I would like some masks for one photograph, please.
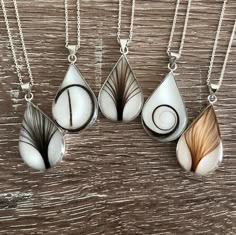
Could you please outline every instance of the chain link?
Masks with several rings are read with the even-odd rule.
[[[64,1],[65,7],[65,47],[68,48],[69,42],[69,28],[68,11],[68,0],[66,0]],[[76,3],[77,9],[77,47],[79,50],[80,46],[80,0],[77,0],[77,5]]]
[[[236,27],[236,19],[234,25],[232,32],[230,40],[228,46],[226,54],[224,61],[224,62],[221,73],[219,81],[219,88],[222,84],[223,80],[226,67],[230,51],[231,51],[231,46],[232,46],[235,35]]]
[[[1,0],[1,3],[3,12],[9,40],[13,58],[17,74],[20,85],[24,85],[24,84],[21,72],[21,68],[22,66],[18,64],[18,59],[17,61],[16,53],[11,32],[7,15],[7,13],[5,5],[4,0]],[[20,20],[18,9],[16,0],[13,0],[15,10],[16,18],[18,26],[19,33],[24,56],[26,65],[27,68],[30,81],[29,82],[30,87],[32,87],[34,84],[34,80],[32,74],[27,52],[26,47],[24,41],[24,37]]]
[[[215,84],[217,85],[211,83],[211,77],[214,61],[215,56],[219,39],[221,28],[224,16],[225,8],[226,8],[227,0],[224,0],[222,7],[221,13],[219,21],[217,30],[214,44],[213,48],[210,62],[208,70],[207,80],[206,81],[209,88],[210,93],[214,93],[217,91],[218,91],[222,84],[226,67],[226,66],[231,48],[234,39],[236,28],[236,21],[235,21],[231,36],[229,42],[225,57],[218,84]]]
[[[117,39],[118,43],[120,43],[121,27],[122,10],[122,0],[119,0],[119,9],[118,18],[117,35]],[[132,0],[132,6],[131,19],[130,28],[129,39],[127,41],[127,46],[128,44],[132,39],[133,35],[133,26],[134,20],[135,4],[135,0]]]
[[[182,53],[183,48],[186,34],[188,22],[190,10],[191,8],[191,4],[192,0],[188,0],[188,4],[186,13],[185,18],[184,26],[182,36],[180,45],[178,53],[175,53],[179,59]],[[167,49],[167,54],[170,55],[171,51],[172,43],[174,35],[177,19],[178,13],[180,2],[180,0],[177,0],[176,5],[175,13],[172,26],[170,37]]]
[[[226,6],[227,0],[224,0],[222,8],[220,17],[217,30],[215,39],[213,48],[212,53],[212,54],[208,70],[207,81],[207,85],[209,86],[210,84],[211,76],[214,60],[215,55],[218,43],[219,35],[220,35],[220,31],[222,24],[225,10]]]

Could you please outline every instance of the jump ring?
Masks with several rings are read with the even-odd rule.
[[[172,66],[169,62],[168,65],[168,69],[171,71],[175,71],[177,68],[177,64],[175,62]],[[174,66],[174,67],[173,68],[173,66]]]
[[[121,54],[123,54],[127,55],[129,51],[128,52],[128,47],[126,46],[123,51],[121,47],[120,50]]]
[[[33,93],[30,92],[30,93],[25,94],[25,99],[28,103],[29,102],[33,99]]]
[[[68,57],[68,61],[73,64],[77,61],[77,56],[75,55],[69,55]]]
[[[215,94],[210,94],[208,97],[208,99],[209,103],[213,105],[217,100],[217,98]]]

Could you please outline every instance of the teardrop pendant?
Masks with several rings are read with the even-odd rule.
[[[186,109],[182,98],[176,83],[172,72],[169,72],[168,74],[162,82],[151,95],[145,103],[142,112],[142,123],[145,130],[150,136],[162,142],[173,141],[179,137],[186,127],[188,119]]]
[[[144,100],[141,88],[133,72],[131,67],[125,54],[122,54],[118,61],[112,70],[102,87],[99,93],[98,100],[101,111],[105,117],[113,121],[122,121],[126,122],[131,121],[136,118],[139,114],[141,112]]]
[[[44,170],[49,168],[55,165],[61,161],[65,151],[65,147],[64,138],[61,132],[51,119],[50,119],[37,107],[32,103],[28,101],[27,106],[25,111],[21,129],[20,128],[19,143],[19,150],[21,157],[26,164],[30,167],[37,170]]]
[[[79,131],[88,127],[92,125],[95,121],[97,117],[98,111],[98,105],[96,97],[91,89],[84,79],[80,72],[77,69],[74,64],[71,64],[68,69],[64,79],[58,91],[53,103],[52,107],[52,111],[53,117],[56,123],[62,128],[69,131]]]
[[[223,146],[222,142],[218,123],[216,115],[213,106],[209,105],[197,118],[188,128],[182,135],[178,142],[177,147],[177,158],[180,164],[185,170],[193,172],[200,175],[207,175],[212,172],[216,170],[223,158]]]

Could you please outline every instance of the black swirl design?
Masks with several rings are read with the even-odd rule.
[[[170,105],[164,104],[162,105],[160,105],[155,108],[152,113],[152,121],[155,126],[160,130],[160,132],[152,130],[144,120],[142,119],[143,124],[147,131],[152,135],[161,139],[167,138],[168,137],[172,135],[177,129],[179,125],[180,120],[179,119],[179,115],[177,111],[172,107]],[[174,122],[171,127],[167,128],[165,128],[161,127],[160,122],[160,120],[158,121],[155,120],[155,113],[162,108],[166,108],[166,110],[168,110],[169,114],[171,111],[173,118],[174,116]]]
[[[137,81],[127,60],[125,56],[122,56],[113,69],[106,82],[103,88],[106,93],[110,96],[116,108],[117,112],[117,120],[122,121],[123,119],[123,112],[126,104],[134,97],[140,93],[141,93],[141,90]]]
[[[59,131],[56,125],[44,114],[36,107],[31,103],[30,102],[27,104],[27,108],[24,115],[22,126],[20,132],[20,136],[19,141],[26,144],[30,145],[34,148],[40,153],[45,165],[46,170],[47,169],[51,167],[48,154],[48,150],[50,142],[52,138],[57,131]]]
[[[73,111],[71,103],[71,98],[69,88],[73,87],[77,87],[80,89],[84,90],[89,96],[92,106],[92,108],[89,117],[85,123],[78,128],[74,129],[73,128],[69,129],[64,127],[65,126],[61,126],[54,116],[54,118],[57,125],[61,127],[62,129],[67,130],[71,132],[81,131],[81,130],[86,128],[91,122],[93,122],[95,114],[96,114],[96,103],[94,95],[91,92],[88,88],[82,85],[78,84],[72,84],[60,89],[55,98],[55,104],[56,104],[59,98],[62,94],[62,93],[66,91],[67,93],[68,98],[68,102],[70,113],[69,120],[70,118],[70,124],[71,128],[73,125],[73,121],[72,123],[73,117],[72,119],[73,113]]]

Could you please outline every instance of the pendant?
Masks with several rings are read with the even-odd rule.
[[[127,122],[131,121],[136,118],[139,114],[141,112],[144,100],[141,88],[135,76],[129,63],[125,53],[123,53],[109,75],[102,87],[99,93],[98,100],[101,111],[105,117],[113,121],[122,121]]]
[[[30,167],[37,170],[44,170],[49,168],[55,165],[61,161],[63,156],[65,152],[65,147],[64,138],[62,133],[52,120],[47,117],[41,110],[32,103],[28,101],[24,116],[19,137],[19,150],[21,157],[26,164]]]
[[[98,111],[98,106],[96,97],[91,89],[81,74],[77,69],[74,63],[70,64],[64,79],[58,91],[53,103],[52,107],[52,111],[53,117],[56,123],[62,128],[71,132],[78,131],[82,130],[92,125],[95,121],[97,117]]]
[[[174,74],[170,71],[165,78],[148,99],[145,103],[142,112],[142,123],[145,130],[150,136],[162,142],[166,142],[176,140],[182,133],[185,129],[188,121],[186,109],[182,98],[174,78]]]
[[[217,169],[223,158],[223,146],[221,136],[217,119],[213,106],[210,104],[197,118],[187,129],[182,135],[179,140],[177,146],[177,158],[181,166],[187,171],[191,171],[197,174],[202,175],[207,175]]]

